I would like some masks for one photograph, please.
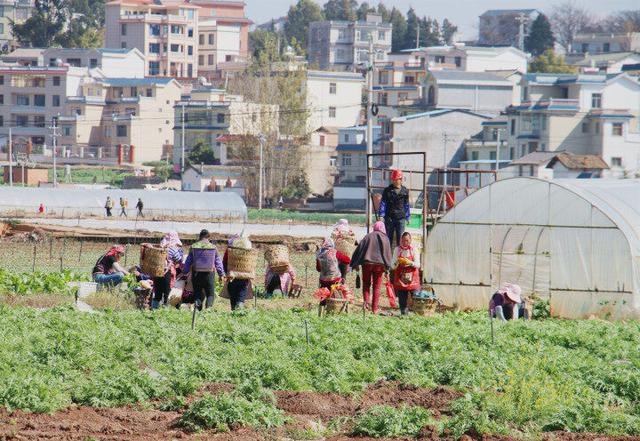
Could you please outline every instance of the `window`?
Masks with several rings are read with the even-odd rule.
[[[541,129],[542,131],[546,131],[547,129],[547,116],[543,114],[540,116],[541,124]]]
[[[160,53],[160,43],[150,43],[149,46],[149,52],[157,54]]]
[[[336,118],[336,108],[334,107],[329,107],[329,118]]]
[[[122,49],[126,49],[127,47],[127,43],[125,42],[121,42],[121,47]]]
[[[207,60],[209,65],[214,65],[214,56],[213,54],[209,54],[208,56],[208,60]]]
[[[325,136],[323,135],[319,135],[319,145],[321,146],[325,146]]]
[[[190,62],[187,66],[187,77],[191,78],[192,76],[193,78],[193,64],[190,64]]]
[[[177,44],[171,44],[171,52],[181,52],[181,45]]]
[[[17,95],[16,100],[16,104],[22,106],[28,106],[30,103],[29,97],[25,95]]]
[[[72,110],[72,114],[73,113],[76,115],[82,115],[82,112],[80,108],[76,108]]]
[[[210,33],[209,35],[208,33],[208,44],[210,45],[214,45],[214,34]]]
[[[35,127],[41,127],[39,128],[45,127],[45,117],[42,115],[38,115],[34,117],[34,123]]]
[[[0,115],[0,126],[4,126],[4,120],[2,115]]]
[[[582,133],[589,133],[589,123],[587,122],[583,122],[582,125]]]
[[[18,115],[16,118],[16,122],[17,126],[22,127],[26,127],[28,124],[28,117],[24,115]]]
[[[436,56],[435,57],[435,62],[440,64],[444,64],[445,62],[445,56],[438,55]]]
[[[348,145],[349,141],[349,135],[350,134],[346,133],[344,135],[344,143],[347,143]]]
[[[383,42],[386,38],[386,32],[384,31],[378,31],[378,40],[383,40]]]
[[[346,30],[342,29],[341,28],[338,32],[338,40],[343,40],[347,38],[346,35]]]
[[[610,52],[610,43],[604,43],[603,46],[603,52]]]
[[[516,126],[515,119],[511,119],[510,133],[513,137],[515,134],[515,128]]]
[[[199,43],[200,45],[204,45],[205,34],[199,34]]]
[[[0,6],[0,17],[4,17],[5,15],[5,13],[4,6]]]
[[[225,61],[227,62],[231,62],[232,60],[232,56],[230,55],[225,55]]]
[[[388,82],[388,71],[380,71],[378,72],[379,76],[378,80],[379,84],[387,84]]]
[[[127,25],[125,24],[121,24],[121,34],[122,36],[126,36],[127,34]]]
[[[159,36],[160,34],[160,25],[156,24],[150,24],[149,27],[149,31],[150,35],[155,36]]]
[[[171,25],[171,33],[174,34],[183,34],[184,32],[183,27],[178,25]]]
[[[217,116],[217,123],[221,124],[225,122],[225,115],[221,113],[218,113]]]
[[[153,89],[151,88],[147,88],[146,91],[146,97],[152,97],[153,95]]]
[[[330,83],[329,86],[329,93],[332,94],[336,94],[336,91],[337,87],[336,83]]]
[[[598,93],[594,93],[593,95],[592,93],[592,98],[591,107],[595,109],[599,109],[602,108],[602,94]]]
[[[366,30],[362,30],[358,32],[359,34],[359,38],[357,38],[361,41],[369,41],[370,35],[370,31]]]
[[[149,75],[159,75],[160,71],[159,66],[159,62],[155,61],[150,61],[149,64]]]
[[[71,126],[63,126],[62,128],[63,136],[71,136]]]
[[[509,151],[509,159],[514,159],[515,153],[515,148],[513,147],[511,147]]]
[[[351,166],[351,154],[343,154],[342,157],[342,165],[346,167]]]
[[[34,106],[40,107],[44,107],[46,105],[45,102],[45,95],[39,94],[38,95],[34,95]]]
[[[193,55],[193,46],[188,46],[188,49],[187,54],[189,55]]]
[[[489,155],[491,157],[488,159],[495,161],[496,159],[496,151],[491,151]]]
[[[594,126],[594,130],[595,134],[599,134],[600,132],[600,123],[598,122],[596,122]]]
[[[340,61],[344,60],[345,57],[345,53],[344,49],[340,48],[336,50],[336,61]]]
[[[60,96],[58,95],[53,95],[52,98],[52,106],[55,107],[60,107]]]
[[[0,75],[0,85],[4,85],[4,76],[2,75]]]
[[[404,79],[404,83],[407,84],[411,84],[415,83],[415,77],[413,76],[405,76]]]
[[[194,33],[193,28],[188,28],[187,33],[188,37],[191,38],[192,38]]]
[[[623,123],[613,123],[612,126],[612,135],[615,136],[622,136],[623,134]]]
[[[198,58],[198,64],[199,66],[203,66],[204,64],[204,55],[199,55]]]
[[[4,103],[4,95],[0,95],[0,105],[3,105]]]
[[[475,160],[474,161],[479,159],[479,152],[477,151],[472,151],[471,154],[471,160]]]
[[[137,89],[136,87],[130,87],[130,96],[132,97],[136,97],[138,96]]]
[[[399,104],[402,102],[407,100],[408,98],[408,93],[404,92],[400,92],[399,94],[398,92],[398,98]]]
[[[380,105],[384,105],[386,106],[388,102],[388,94],[386,93],[380,93],[378,96],[378,104]]]
[[[588,52],[589,48],[589,45],[587,43],[583,43],[581,46],[581,52],[584,53]]]
[[[611,166],[614,167],[622,167],[622,158],[620,157],[612,157],[611,160]]]
[[[457,56],[454,58],[456,67],[461,67],[461,57],[459,56]]]
[[[117,125],[116,128],[116,136],[119,137],[126,137],[127,135],[127,126],[125,125]]]

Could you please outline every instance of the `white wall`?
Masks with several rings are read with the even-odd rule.
[[[336,76],[336,78],[324,78],[308,77],[306,82],[307,92],[307,105],[310,109],[308,125],[308,130],[311,131],[315,130],[322,126],[347,127],[357,125],[361,108],[362,88],[365,81],[343,80]],[[336,94],[329,94],[330,83],[336,83]],[[335,107],[336,111],[335,118],[329,116],[329,107]]]
[[[526,58],[510,51],[505,51],[501,54],[483,53],[473,51],[467,52],[466,63],[466,71],[479,72],[491,70],[518,70],[519,72],[526,73],[528,64]]]
[[[108,54],[103,54],[101,71],[106,77],[139,78],[143,78],[145,75],[145,59],[134,52],[129,52],[125,57],[119,56],[115,57]]]
[[[240,24],[218,24],[216,36],[217,38],[217,63],[221,63],[226,61],[226,55],[230,55],[234,58],[238,57],[240,52]]]

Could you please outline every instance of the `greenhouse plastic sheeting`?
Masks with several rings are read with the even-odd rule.
[[[5,214],[20,211],[26,214],[37,213],[40,203],[44,204],[46,212],[68,217],[84,215],[105,215],[104,206],[108,195],[113,200],[114,206],[112,210],[113,216],[118,216],[120,210],[119,197],[127,197],[129,215],[135,215],[138,197],[142,199],[144,206],[144,213],[148,216],[189,216],[200,219],[229,218],[247,220],[247,208],[241,197],[233,192],[193,192],[171,191],[128,190],[112,189],[98,190],[55,188],[0,187],[0,212]]]
[[[426,276],[445,303],[463,308],[486,308],[490,297],[500,285],[509,282],[520,284],[525,296],[536,295],[550,300],[552,315],[570,318],[597,316],[605,318],[640,318],[640,180],[542,180],[534,178],[513,178],[496,182],[475,192],[445,215],[434,227],[427,241]]]

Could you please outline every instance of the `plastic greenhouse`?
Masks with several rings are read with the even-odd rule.
[[[426,279],[433,284],[440,298],[448,305],[456,304],[461,308],[486,308],[491,295],[502,283],[511,282],[521,285],[525,297],[534,294],[550,300],[551,315],[569,318],[586,318],[592,316],[615,319],[640,318],[640,180],[542,180],[534,178],[513,178],[496,182],[475,192],[446,214],[434,227],[427,241]]]
[[[145,216],[186,216],[201,220],[218,219],[232,219],[247,220],[247,207],[240,196],[232,192],[199,192],[132,190],[110,189],[99,190],[52,188],[0,187],[0,213],[7,215],[18,212],[23,215],[36,214],[40,203],[44,204],[47,213],[67,217],[94,215],[102,216],[105,212],[104,207],[108,195],[114,202],[113,215],[117,217],[120,210],[119,197],[126,197],[128,201],[129,215],[135,217],[135,206],[139,197],[143,200]]]

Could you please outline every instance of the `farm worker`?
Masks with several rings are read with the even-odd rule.
[[[39,214],[44,214],[44,207],[43,203],[40,203],[38,210]]]
[[[177,232],[171,231],[164,236],[160,243],[161,247],[166,248],[167,252],[167,260],[165,266],[165,274],[160,277],[153,277],[154,296],[151,305],[152,309],[158,309],[161,301],[166,306],[170,292],[176,280],[177,269],[183,259],[182,243],[180,240]]]
[[[337,223],[333,226],[331,236],[335,243],[340,238],[355,238],[354,234],[350,227],[347,219],[339,219]],[[339,260],[339,267],[341,275],[343,282],[345,282],[348,271],[351,258],[352,257],[348,256],[342,255],[347,258],[343,260]],[[355,239],[354,240],[355,245]]]
[[[227,295],[230,301],[231,311],[244,308],[244,301],[253,297],[252,281],[249,279],[228,279],[225,285]],[[223,264],[225,272],[228,273],[228,249],[232,248],[251,249],[252,245],[248,238],[244,235],[235,235],[231,236],[227,243],[228,247],[223,256]],[[222,296],[224,296],[224,289]]]
[[[316,270],[320,273],[319,280],[320,288],[324,287],[329,288],[335,284],[341,283],[342,278],[339,266],[341,264],[347,265],[351,262],[349,257],[336,250],[334,242],[331,238],[325,238],[323,243],[316,255]]]
[[[203,229],[199,235],[199,240],[192,245],[185,263],[184,270],[185,275],[191,271],[192,277],[193,291],[195,295],[196,303],[196,307],[201,311],[203,302],[206,297],[206,308],[213,306],[215,291],[215,277],[214,272],[217,272],[221,279],[225,274],[222,261],[215,245],[210,240],[210,235],[207,229]]]
[[[510,283],[505,283],[502,288],[497,291],[492,297],[489,304],[489,312],[490,316],[497,318],[503,321],[512,320],[516,320],[521,317],[528,319],[528,312],[525,308],[521,295],[521,288],[519,285]]]
[[[140,217],[144,217],[143,210],[144,205],[140,197],[138,200],[136,205],[137,211],[138,209],[138,214]]]
[[[126,251],[123,245],[114,245],[102,256],[98,260],[95,265],[92,272],[93,279],[97,284],[112,287],[120,284],[123,280],[125,275],[130,274],[120,265],[119,261]]]
[[[363,268],[363,294],[365,306],[368,310],[371,299],[371,286],[373,282],[373,297],[371,307],[374,314],[379,313],[379,307],[380,289],[383,275],[391,266],[392,257],[390,245],[386,235],[385,226],[382,221],[378,221],[373,226],[373,231],[365,236],[358,245],[352,256],[350,266],[353,270],[361,265]]]
[[[268,297],[272,296],[274,291],[278,288],[285,296],[289,293],[291,288],[295,282],[296,278],[296,274],[294,268],[289,264],[287,271],[281,274],[274,273],[271,268],[267,266],[265,277],[265,286],[266,296]]]
[[[419,271],[420,265],[420,253],[412,243],[410,233],[406,232],[401,236],[401,241],[399,246],[395,248],[392,261],[392,268],[394,271],[394,278],[393,282],[394,288],[399,300],[400,311],[402,315],[408,314],[408,303],[409,295],[413,295],[419,291],[421,287]]]
[[[405,221],[409,222],[410,216],[409,191],[402,185],[403,175],[401,170],[393,170],[391,176],[392,183],[383,191],[382,197],[379,209],[379,217],[384,219],[385,226],[389,242],[393,246],[393,240],[395,235],[396,246],[400,244],[400,239],[405,229]]]
[[[120,199],[120,203],[121,209],[120,216],[123,216],[128,217],[127,215],[128,201],[126,197],[121,197]]]
[[[109,196],[108,196],[106,200],[104,208],[105,208],[107,217],[111,217],[112,215],[111,211],[114,205],[113,202]]]

